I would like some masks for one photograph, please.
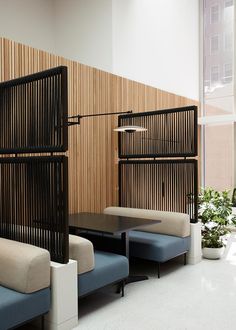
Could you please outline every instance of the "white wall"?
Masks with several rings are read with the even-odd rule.
[[[112,0],[54,0],[55,28],[55,36],[57,53],[67,58],[110,72],[112,71]]]
[[[198,99],[199,95],[199,31],[198,0],[113,0],[113,73],[154,86],[158,88],[191,98]]]
[[[107,71],[112,72],[112,0],[0,0],[0,36],[55,54]]]
[[[198,0],[0,0],[0,36],[8,38],[79,62],[165,90],[194,99],[198,99],[199,81],[199,31]]]
[[[0,36],[37,48],[53,53],[55,53],[55,47],[52,16],[53,12],[53,4],[51,0],[0,0]]]

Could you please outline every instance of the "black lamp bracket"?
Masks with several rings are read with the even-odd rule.
[[[116,112],[102,113],[96,114],[78,115],[69,116],[68,118],[69,120],[72,119],[72,121],[68,121],[67,124],[68,126],[79,125],[80,125],[80,122],[81,118],[91,117],[104,116],[111,115],[128,114],[132,113],[132,110],[128,111],[122,112]]]

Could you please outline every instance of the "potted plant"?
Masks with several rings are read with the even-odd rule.
[[[223,255],[226,239],[226,234],[230,233],[229,224],[236,224],[236,220],[232,213],[232,204],[229,195],[229,191],[225,191],[219,192],[211,188],[203,189],[199,195],[199,203],[198,216],[202,223],[202,245],[203,257],[210,259],[219,259]]]

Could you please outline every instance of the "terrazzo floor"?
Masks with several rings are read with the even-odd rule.
[[[79,326],[73,330],[236,330],[236,234],[232,234],[223,258],[220,260],[209,260],[203,259],[198,265],[189,265],[183,266],[183,259],[179,258],[167,263],[162,266],[160,279],[157,278],[157,269],[155,263],[142,261],[139,261],[132,265],[132,272],[139,274],[148,274],[149,280],[130,284],[126,286],[125,293],[125,297],[122,298],[114,292],[114,288],[107,289],[82,299],[79,303]],[[25,327],[23,329],[31,329]]]

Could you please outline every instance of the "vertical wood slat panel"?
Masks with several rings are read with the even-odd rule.
[[[197,104],[195,101],[130,80],[54,55],[0,37],[0,82],[44,70],[61,65],[66,65],[68,69],[68,107],[69,115],[98,113],[133,110],[135,112],[139,112]],[[100,212],[108,205],[118,205],[118,175],[117,146],[118,138],[113,129],[117,124],[117,116],[82,119],[81,126],[69,127],[69,149],[68,153],[69,161],[69,213],[75,213],[79,211]]]

